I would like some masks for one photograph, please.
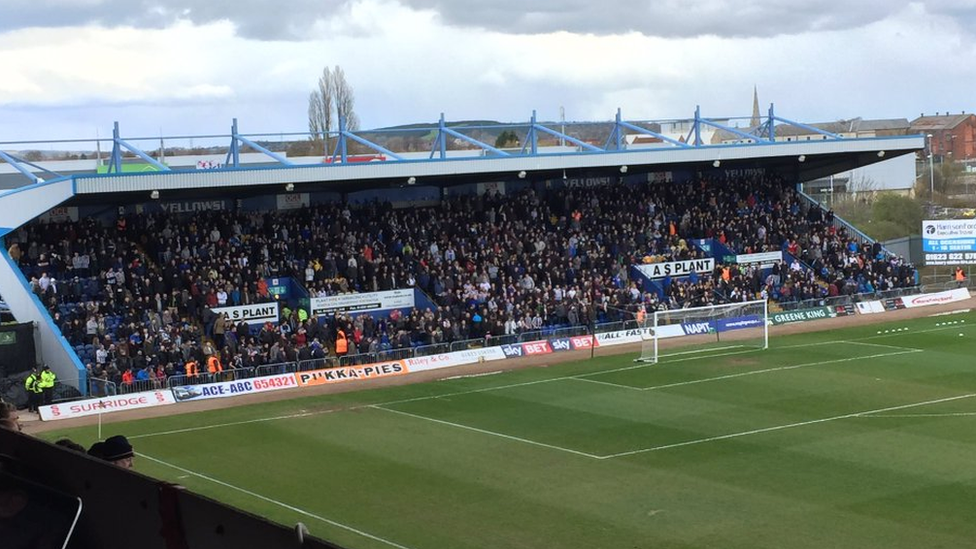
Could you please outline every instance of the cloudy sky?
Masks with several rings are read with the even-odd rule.
[[[236,115],[244,132],[304,131],[308,96],[323,66],[342,65],[356,93],[356,109],[365,128],[436,120],[442,110],[449,119],[526,120],[534,108],[542,119],[557,119],[562,105],[569,120],[607,120],[619,106],[628,120],[689,117],[698,103],[709,116],[749,116],[754,84],[764,109],[773,101],[780,115],[806,121],[824,121],[856,116],[914,118],[922,112],[976,110],[976,0],[817,0],[488,0],[280,0],[0,0],[0,141],[105,136],[116,119],[126,135],[225,133]]]

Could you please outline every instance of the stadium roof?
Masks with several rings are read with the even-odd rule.
[[[600,176],[657,172],[675,170],[709,170],[715,168],[763,168],[794,174],[798,181],[805,181],[871,164],[900,155],[913,153],[923,147],[922,136],[899,136],[880,138],[800,141],[679,148],[671,146],[621,151],[501,157],[451,158],[443,160],[412,160],[340,164],[114,174],[73,176],[76,194],[93,196],[123,193],[178,192],[186,194],[225,194],[232,188],[238,193],[267,193],[268,187],[293,185],[300,191],[332,190],[344,192],[369,188],[400,187],[407,185],[446,186],[482,181],[517,179],[536,180],[586,176]]]
[[[923,136],[850,137],[850,130],[865,121],[858,119],[822,125],[803,124],[775,115],[772,104],[759,127],[741,128],[732,126],[750,118],[704,118],[697,107],[692,119],[626,122],[618,111],[614,121],[593,123],[539,123],[534,116],[526,123],[461,125],[447,123],[442,115],[437,126],[409,128],[420,136],[416,141],[429,148],[429,154],[392,151],[394,140],[385,130],[354,132],[342,126],[331,137],[336,147],[330,156],[300,165],[269,141],[271,134],[241,134],[234,119],[230,135],[135,138],[123,139],[117,123],[113,133],[107,174],[74,174],[66,177],[0,148],[0,158],[33,182],[70,180],[75,202],[84,197],[86,202],[106,201],[105,195],[112,194],[112,200],[144,200],[147,195],[215,196],[265,194],[281,185],[285,190],[349,192],[373,188],[395,188],[414,185],[447,187],[460,184],[512,180],[540,181],[571,177],[604,177],[673,171],[698,171],[763,168],[788,175],[792,181],[803,182],[912,153],[925,147]],[[230,139],[225,161],[207,169],[169,166],[132,143],[148,142],[162,152],[164,140],[195,139],[198,144],[205,138],[213,143]],[[271,165],[246,167],[241,161],[247,152],[262,154]],[[142,162],[149,171],[134,173],[127,172],[127,156]],[[706,140],[713,133],[733,136],[734,142],[707,145]],[[357,162],[352,149],[376,151],[370,162]],[[904,121],[872,121],[879,128],[900,126]],[[514,148],[498,141],[503,134],[516,135]],[[292,134],[291,142],[308,142],[308,132]],[[651,143],[632,146],[637,137],[650,138]],[[783,138],[800,134],[812,137],[802,140]],[[396,137],[408,130],[396,129]]]

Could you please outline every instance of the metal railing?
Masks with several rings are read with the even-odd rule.
[[[194,375],[178,375],[170,376],[165,382],[167,387],[196,385],[217,382],[232,381],[240,379],[252,378],[257,376],[256,368],[227,368],[223,372],[213,373],[206,372]]]
[[[450,351],[450,342],[444,342],[440,343],[418,346],[413,349],[413,357],[427,356],[446,353]]]
[[[148,380],[135,380],[131,382],[123,382],[118,386],[119,394],[126,394],[157,390],[169,387],[165,381],[154,379]]]
[[[828,307],[853,304],[866,301],[882,301],[889,298],[900,297],[922,293],[922,287],[918,286],[899,288],[883,291],[870,293],[843,295],[788,302],[778,302],[778,304],[783,311],[792,311],[826,306]]]
[[[876,243],[876,240],[870,237],[842,218],[834,215],[833,226],[838,229],[842,229],[846,230],[848,236],[856,241],[860,245],[868,244],[872,245]],[[821,208],[822,204],[816,199],[802,191],[797,191],[800,197],[808,201],[809,207]],[[892,253],[881,243],[881,248],[884,253],[891,256],[898,255]]]
[[[119,393],[117,386],[114,382],[97,378],[87,378],[83,385],[78,379],[68,380],[56,380],[55,383],[52,398],[52,402],[64,402],[89,397],[96,397],[113,396]]]
[[[518,335],[518,342],[534,341],[551,338],[555,339],[586,335],[590,333],[589,327],[582,325],[575,326],[546,328],[539,330],[524,332]]]

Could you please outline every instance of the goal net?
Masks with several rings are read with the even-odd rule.
[[[678,355],[768,348],[768,309],[766,300],[753,301],[694,308],[656,311],[643,321],[641,356],[637,360],[643,362],[657,363],[664,357]]]

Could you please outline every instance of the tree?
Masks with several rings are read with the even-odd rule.
[[[354,109],[355,103],[355,98],[353,89],[346,79],[343,69],[337,65],[333,71],[333,96],[335,100],[335,104],[337,119],[341,118],[345,120],[345,126],[347,130],[353,131],[359,129],[359,121]]]
[[[309,94],[308,103],[308,124],[310,137],[313,141],[321,143],[324,138],[324,147],[325,151],[331,151],[331,141],[330,132],[338,128],[338,118],[344,118],[346,130],[357,130],[359,126],[359,121],[354,109],[355,98],[352,86],[347,82],[343,69],[338,65],[331,69],[326,66],[318,80],[316,88]]]
[[[512,130],[507,130],[499,134],[495,141],[494,146],[499,149],[510,148],[519,146],[519,139],[516,133]]]
[[[936,191],[945,194],[949,194],[951,189],[958,183],[965,169],[963,165],[943,159],[936,168],[935,173],[935,187]]]
[[[873,203],[871,225],[869,235],[878,240],[883,240],[915,234],[920,230],[923,215],[923,211],[919,202],[910,198],[890,193],[881,193]]]

